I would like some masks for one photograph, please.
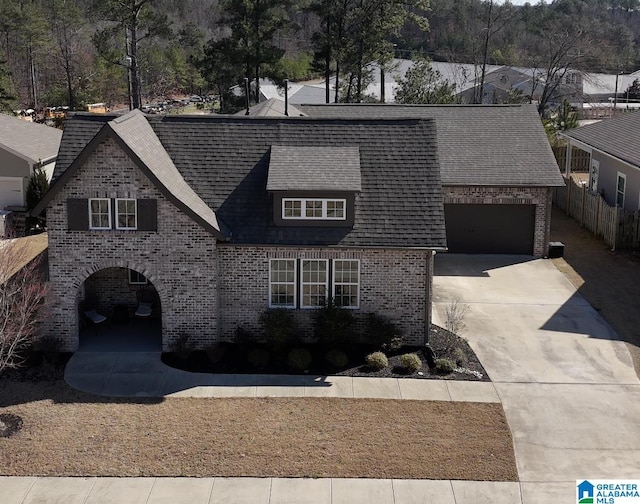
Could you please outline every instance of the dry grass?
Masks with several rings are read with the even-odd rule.
[[[516,481],[517,475],[510,431],[500,404],[380,400],[293,398],[249,399],[203,399],[199,398],[131,401],[100,398],[72,390],[62,382],[49,383],[0,382],[0,413],[18,413],[24,420],[23,430],[9,438],[0,438],[0,475],[110,476],[195,476],[322,477],[446,479]]]

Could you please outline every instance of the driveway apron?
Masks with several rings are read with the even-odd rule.
[[[502,401],[512,433],[524,504],[540,502],[576,503],[575,479],[637,478],[640,460],[640,385],[627,349],[610,327],[554,266],[550,261],[523,256],[500,256],[439,254],[436,258],[434,284],[434,322],[444,326],[454,301],[468,307],[460,334],[467,339],[487,370]]]

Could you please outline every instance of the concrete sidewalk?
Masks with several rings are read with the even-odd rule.
[[[0,477],[0,503],[7,504],[61,503],[68,504],[522,504],[521,487],[518,482],[485,482],[471,481],[338,479],[246,478],[34,478]],[[553,499],[544,502],[558,502]]]
[[[162,363],[159,352],[120,353],[116,352],[77,352],[69,361],[65,370],[65,379],[69,385],[79,390],[100,395],[118,397],[322,397],[367,398],[479,402],[500,402],[493,383],[489,382],[396,378],[378,378],[335,376],[265,375],[240,375],[193,373],[172,368]]]

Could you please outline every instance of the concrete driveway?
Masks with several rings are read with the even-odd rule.
[[[439,254],[436,258],[434,285],[434,322],[444,326],[447,307],[455,299],[469,306],[462,335],[467,338],[493,380],[505,410],[513,435],[524,504],[543,502],[575,503],[575,479],[637,478],[640,467],[640,385],[627,349],[608,325],[580,295],[550,261],[518,256],[481,256]]]

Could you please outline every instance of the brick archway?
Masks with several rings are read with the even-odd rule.
[[[83,289],[87,289],[87,282],[92,276],[104,271],[112,269],[129,270],[142,274],[148,281],[150,287],[152,287],[159,302],[160,320],[162,329],[160,335],[163,348],[165,344],[165,327],[166,313],[170,306],[170,297],[166,289],[154,271],[143,265],[135,261],[119,260],[103,260],[105,261],[94,262],[91,266],[80,269],[71,282],[72,287],[76,293],[74,306],[75,318],[77,324],[75,332],[78,344],[80,335],[79,330],[78,309],[83,297],[87,292]]]

